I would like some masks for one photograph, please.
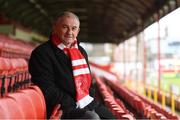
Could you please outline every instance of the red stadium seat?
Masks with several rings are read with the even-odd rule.
[[[46,119],[46,109],[45,102],[43,96],[43,95],[40,90],[37,86],[32,86],[32,87],[28,89],[20,90],[19,91],[15,93],[11,93],[6,96],[5,97],[0,99],[0,119]],[[54,109],[50,118],[51,119],[58,119],[60,118],[62,114],[62,110],[60,110],[60,105],[56,105]]]
[[[5,58],[4,58],[6,66],[6,71],[7,69],[5,80],[5,85],[4,83],[5,87],[5,95],[7,95],[8,91],[8,87],[11,81],[12,73],[12,68],[11,59]]]
[[[59,104],[55,106],[51,115],[50,119],[54,119],[53,120],[61,118],[62,112],[62,110],[60,108],[60,104]],[[43,105],[43,108],[41,108],[45,110],[44,112],[45,112],[44,114],[46,115],[46,107],[44,96],[40,89],[38,89],[40,88],[34,85],[32,86],[30,86],[30,88],[35,90],[36,92],[37,90],[37,94],[38,92],[41,97],[42,101],[41,101]]]
[[[34,85],[30,86],[30,88],[34,90],[40,95],[41,99],[40,99],[42,104],[42,108],[44,111],[45,116],[46,114],[46,105],[44,96],[42,92],[39,87],[38,87]]]
[[[32,86],[27,89],[19,90],[18,91],[14,93],[10,93],[6,96],[5,97],[0,99],[0,119],[46,119],[46,109],[45,100],[43,95],[40,89],[36,86]],[[60,118],[62,114],[62,110],[60,110],[60,105],[55,106],[55,107],[51,116],[50,119],[58,119]]]
[[[16,76],[16,72],[17,66],[14,62],[13,59],[8,59],[7,61],[10,67],[10,69],[8,73],[8,77],[9,75],[8,80],[8,92],[12,92],[13,91],[13,87],[15,82]]]
[[[19,107],[23,110],[23,114],[25,119],[35,119],[36,117],[35,108],[31,99],[31,97],[26,94],[22,92],[18,92],[16,93],[12,93],[7,96],[16,102],[18,107]],[[15,110],[17,109],[15,108],[14,108]]]
[[[19,62],[23,63],[21,65],[22,81],[21,80],[22,84],[22,87],[25,88],[29,86],[30,84],[30,79],[28,77],[28,72],[29,74],[28,69],[28,64],[26,60],[24,59],[19,59]]]
[[[24,119],[24,116],[23,111],[19,105],[16,101],[8,97],[4,98],[1,98],[0,101],[0,119]]]
[[[130,114],[126,114],[122,115],[123,116],[119,119],[128,120],[135,120],[133,116]]]
[[[0,97],[2,97],[5,91],[4,85],[6,72],[7,72],[6,67],[5,61],[4,58],[0,57]]]
[[[0,70],[1,82],[0,80],[1,88],[1,96],[5,96],[7,93],[8,84],[10,80],[9,77],[9,73],[11,68],[11,64],[9,63],[9,59],[5,58],[0,58]]]
[[[129,112],[124,106],[120,100],[116,99],[113,95],[113,91],[105,85],[105,84],[101,79],[100,77],[95,76],[98,89],[102,96],[105,104],[117,119],[134,119],[134,116],[130,114],[129,113]]]
[[[46,118],[46,111],[44,103],[44,96],[43,98],[41,94],[40,96],[40,92],[39,94],[35,89],[30,89],[32,88],[28,89],[22,90],[23,93],[27,93],[25,94],[30,97],[33,104],[35,108],[35,113],[37,113],[36,116],[37,119],[42,119]]]

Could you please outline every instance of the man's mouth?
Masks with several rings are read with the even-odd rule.
[[[67,36],[66,38],[70,39],[74,37]]]

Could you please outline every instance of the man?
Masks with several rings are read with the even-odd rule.
[[[79,119],[77,118],[83,119],[87,118],[91,119],[106,118],[114,118],[114,116],[103,106],[94,100],[94,90],[91,84],[91,77],[89,68],[87,55],[85,51],[78,43],[77,37],[80,30],[80,22],[77,16],[71,12],[64,12],[58,17],[53,25],[52,31],[51,35],[50,40],[36,48],[32,53],[29,63],[29,71],[32,77],[32,82],[40,87],[44,95],[46,101],[47,113],[47,117],[49,118],[53,108],[56,104],[61,104],[61,108],[63,112],[62,118],[74,118]]]

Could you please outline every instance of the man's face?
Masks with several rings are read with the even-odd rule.
[[[65,16],[61,18],[54,24],[53,29],[54,27],[54,33],[57,35],[64,45],[69,46],[75,41],[80,29],[79,28],[79,22],[75,17],[71,17]]]

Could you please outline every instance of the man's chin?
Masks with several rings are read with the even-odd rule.
[[[67,41],[64,43],[67,47],[68,46],[74,43],[74,41]]]
[[[70,44],[75,42],[75,40],[70,39],[66,39],[66,43]]]

